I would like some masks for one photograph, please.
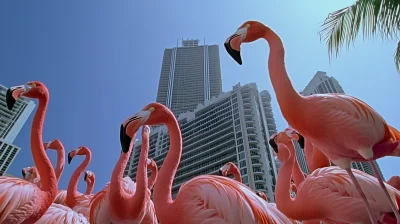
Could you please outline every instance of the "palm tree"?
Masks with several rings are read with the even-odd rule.
[[[348,48],[355,40],[361,28],[364,37],[369,37],[380,34],[383,39],[399,41],[394,54],[394,61],[398,72],[400,72],[400,40],[398,34],[400,30],[400,0],[357,0],[353,5],[338,10],[329,14],[322,25],[322,29],[319,33],[321,39],[325,40],[328,46],[329,58],[330,60],[333,55],[338,56],[340,48],[344,45]]]

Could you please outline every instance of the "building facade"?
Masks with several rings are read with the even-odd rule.
[[[199,103],[203,104],[214,96],[218,96],[222,91],[222,85],[220,64],[219,49],[219,45],[205,45],[199,46],[199,40],[182,40],[182,47],[177,47],[170,49],[165,49],[163,59],[156,101],[165,105],[176,115],[189,111],[193,111]]]
[[[15,139],[19,133],[35,107],[35,103],[32,101],[24,97],[19,98],[14,105],[12,110],[8,110],[6,103],[6,93],[8,89],[4,86],[0,84],[0,176],[6,172],[20,150],[20,147],[16,146],[12,144]]]
[[[340,93],[344,94],[345,93],[343,89],[337,80],[333,77],[329,77],[326,72],[318,71],[309,83],[301,93],[302,95],[306,96],[315,94],[334,93]],[[368,162],[356,162],[352,164],[353,169],[354,168],[362,171],[375,177],[375,174],[370,163]],[[299,163],[303,171],[304,172],[308,173],[308,170],[305,158],[304,152],[296,142],[295,144],[296,150],[299,154],[298,155]],[[379,167],[378,162],[374,161],[377,166],[380,173],[383,178],[383,176]]]
[[[183,140],[183,150],[178,170],[174,179],[172,191],[173,197],[175,197],[181,185],[196,176],[207,174],[217,174],[219,169],[228,162],[234,162],[240,170],[243,183],[253,189],[265,192],[269,199],[273,202],[277,175],[273,152],[268,143],[269,138],[268,123],[265,117],[263,102],[256,85],[253,83],[242,86],[238,83],[230,92],[222,93],[203,104],[198,104],[194,111],[184,113],[179,115],[178,119]],[[169,135],[166,126],[160,126],[152,130],[150,137],[150,143],[149,158],[154,159],[160,168],[169,150]],[[141,140],[137,140],[124,174],[135,180],[141,144]]]
[[[10,143],[8,143],[2,139],[0,139],[0,176],[4,175],[7,171],[11,164],[12,163],[19,152],[20,150],[20,148]]]

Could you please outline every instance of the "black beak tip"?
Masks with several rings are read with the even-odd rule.
[[[229,42],[224,44],[226,50],[231,57],[240,65],[242,65],[242,61],[240,51],[239,51],[232,49],[231,45],[230,44],[230,40]]]
[[[297,141],[301,148],[304,149],[305,145],[305,140],[303,136],[299,134],[298,133],[299,139],[298,141]]]
[[[274,138],[269,140],[269,144],[273,149],[276,153],[278,153],[278,149],[277,145],[274,140]]]
[[[122,150],[122,152],[127,153],[128,153],[131,140],[133,140],[126,134],[126,130],[125,128],[121,123],[120,132],[120,142]]]
[[[22,170],[22,177],[25,178],[26,174],[24,170]]]
[[[85,173],[84,178],[85,183],[87,179],[87,173]]]
[[[12,95],[12,90],[10,89],[8,89],[6,93],[6,101],[7,107],[9,110],[13,110],[12,109],[16,101]]]
[[[68,155],[68,164],[70,164],[72,160],[72,158],[69,152]]]
[[[218,174],[219,176],[223,176],[223,174],[222,170],[218,170]]]

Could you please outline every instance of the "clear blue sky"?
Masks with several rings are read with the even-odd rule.
[[[266,63],[268,55],[268,48],[264,40],[244,46],[242,50],[243,66],[239,66],[227,55],[222,44],[245,20],[259,20],[272,27],[283,39],[286,49],[286,65],[295,88],[300,91],[318,70],[324,71],[338,79],[346,92],[367,102],[385,117],[389,124],[400,129],[398,92],[400,77],[395,70],[392,57],[396,43],[384,43],[379,39],[363,42],[362,38],[358,39],[354,48],[329,63],[325,44],[321,43],[317,34],[319,26],[329,12],[350,4],[355,1],[320,1],[314,0],[299,2],[270,1],[264,0],[234,3],[230,0],[191,2],[181,0],[152,3],[144,1],[82,1],[0,1],[0,82],[6,86],[17,85],[33,80],[40,80],[48,86],[51,97],[43,135],[45,141],[57,138],[63,142],[67,152],[81,145],[88,146],[94,154],[89,169],[96,173],[97,180],[95,190],[99,190],[109,181],[112,170],[120,154],[119,129],[121,122],[147,104],[155,100],[164,49],[174,47],[178,38],[206,38],[207,44],[219,44],[220,48],[223,89],[228,90],[239,81],[243,83],[256,82],[259,88],[270,90],[273,100],[274,111],[279,131],[287,126],[279,111],[269,78]],[[29,138],[32,116],[14,142],[23,148],[9,170],[11,174],[19,176],[22,168],[33,164],[30,148]],[[378,160],[386,178],[398,173],[399,166],[392,157]],[[83,158],[78,158],[66,167],[60,183],[60,189],[66,189],[70,176]],[[86,186],[82,180],[78,189],[83,192]],[[49,152],[54,164],[56,152]]]

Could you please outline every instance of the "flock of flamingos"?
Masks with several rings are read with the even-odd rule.
[[[225,41],[225,48],[234,60],[241,64],[240,44],[264,38],[270,46],[268,65],[270,77],[281,111],[291,127],[271,137],[269,142],[282,164],[277,178],[275,203],[270,203],[263,192],[255,192],[241,182],[240,173],[234,163],[228,163],[220,169],[220,175],[204,175],[195,177],[182,185],[176,199],[172,199],[171,190],[182,152],[182,137],[176,118],[169,109],[159,103],[151,103],[122,123],[120,129],[120,139],[122,151],[113,171],[110,182],[97,194],[92,193],[96,175],[86,169],[91,160],[91,152],[87,147],[82,146],[68,153],[68,164],[76,156],[85,156],[85,160],[77,168],[71,177],[67,190],[58,190],[58,181],[63,172],[65,161],[65,153],[61,141],[56,140],[43,144],[42,133],[50,93],[42,82],[33,81],[7,90],[6,102],[10,111],[20,96],[38,99],[39,105],[33,120],[30,143],[35,166],[22,169],[23,179],[0,176],[0,224],[61,223],[98,223],[102,224],[137,223],[194,224],[308,223],[400,223],[399,207],[400,201],[400,186],[399,177],[393,177],[386,184],[377,170],[374,160],[386,156],[400,156],[400,132],[386,123],[384,119],[371,107],[359,99],[343,94],[318,94],[305,97],[295,91],[287,74],[284,62],[284,49],[281,39],[273,30],[259,22],[249,20]],[[148,158],[150,125],[166,124],[170,137],[170,149],[161,168],[157,168],[156,163]],[[142,145],[135,183],[128,177],[122,176],[132,150],[133,138],[142,126]],[[293,141],[297,141],[304,149],[310,172],[309,176],[302,172],[296,159]],[[367,161],[371,163],[377,178],[351,168],[351,161]],[[57,165],[53,167],[46,153],[46,148],[57,150],[58,156]],[[87,191],[83,193],[77,191],[77,184],[84,172],[83,180],[87,182]],[[228,178],[227,174],[233,174],[235,179]],[[331,161],[338,166],[330,166]],[[149,168],[151,175],[147,176]]]

